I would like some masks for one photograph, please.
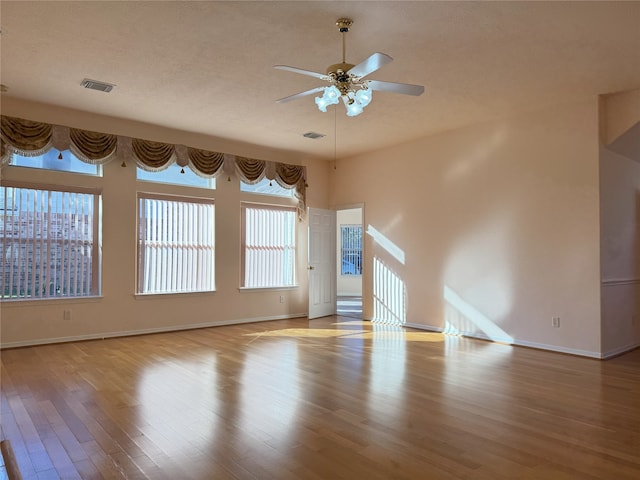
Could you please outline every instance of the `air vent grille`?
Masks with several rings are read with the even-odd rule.
[[[104,82],[93,80],[87,79],[85,78],[81,84],[84,88],[91,89],[104,92],[108,92],[112,91],[112,90],[115,85]]]
[[[312,139],[316,139],[325,137],[327,135],[319,133],[310,131],[310,132],[305,133],[304,132],[303,137]]]

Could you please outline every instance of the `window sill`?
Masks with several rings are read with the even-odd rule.
[[[73,303],[93,303],[101,301],[104,297],[101,295],[94,296],[72,297],[31,298],[27,299],[4,299],[0,300],[0,304],[2,304],[2,308],[7,308],[23,306],[26,304],[34,305],[33,306],[62,304]]]
[[[190,296],[211,296],[217,292],[213,290],[211,291],[182,292],[150,293],[138,293],[134,294],[135,300],[147,300],[155,298],[172,298]]]
[[[299,285],[294,285],[292,286],[284,286],[262,287],[239,287],[239,291],[243,293],[246,292],[253,292],[276,291],[281,291],[294,290],[299,288]]]

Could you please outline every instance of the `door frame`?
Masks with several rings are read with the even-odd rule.
[[[365,216],[365,202],[360,203],[348,204],[342,204],[332,207],[337,212],[343,210],[360,209],[361,213],[361,224],[363,232],[362,243],[362,274],[360,278],[361,286],[362,308],[362,318],[364,319],[365,286],[364,280],[367,271],[366,262],[366,234],[365,223],[366,225]],[[336,266],[340,257],[340,242],[338,239],[339,229],[340,225],[336,222]],[[337,310],[337,299],[338,295],[337,290],[337,285],[338,277],[340,273],[336,267],[336,312]]]

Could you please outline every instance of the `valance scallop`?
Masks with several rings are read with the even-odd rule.
[[[115,157],[117,145],[117,136],[71,128],[69,132],[70,143],[69,148],[74,155],[85,163],[94,164],[104,164],[111,160]]]
[[[23,156],[32,157],[41,155],[51,148],[52,140],[52,126],[45,123],[31,121],[2,116],[1,119],[2,165],[10,162],[11,157],[14,152]]]
[[[252,159],[244,157],[236,157],[235,161],[236,171],[239,177],[246,183],[252,185],[260,182],[265,177],[266,171],[266,162],[261,160]]]
[[[188,155],[188,164],[197,174],[204,177],[215,178],[223,172],[223,168],[225,157],[224,153],[206,151],[194,148],[188,147],[187,153]]]
[[[156,172],[164,170],[174,163],[176,159],[175,147],[174,145],[134,138],[132,141],[132,146],[134,157],[138,166],[145,171]]]

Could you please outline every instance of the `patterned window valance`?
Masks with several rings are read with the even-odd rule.
[[[187,150],[188,156],[188,164],[199,176],[215,178],[222,173],[225,159],[225,155],[222,153],[205,151],[189,147]]]
[[[70,128],[69,134],[70,144],[69,148],[74,155],[85,163],[96,164],[104,164],[113,159],[116,154],[117,140],[117,136],[106,134]]]
[[[300,219],[304,218],[304,214],[306,207],[306,169],[302,166],[292,165],[276,162],[270,162],[242,157],[236,157],[235,162],[236,172],[241,180],[250,185],[258,183],[265,177],[270,180],[275,180],[282,188],[289,189],[295,189],[295,196],[298,201],[298,214]]]
[[[11,162],[11,158],[14,153],[28,157],[40,156],[53,148],[60,150],[69,150],[83,162],[93,164],[105,164],[116,156],[118,140],[118,136],[54,125],[17,118],[2,116],[1,120],[2,124],[1,137],[2,146],[1,151],[1,167]]]
[[[132,157],[140,168],[149,171],[162,171],[175,162],[184,167],[188,165],[197,175],[213,179],[226,170],[225,164],[233,161],[231,156],[223,153],[201,150],[194,148],[89,131],[11,117],[1,116],[0,168],[9,164],[14,153],[29,157],[39,156],[54,148],[61,150],[70,150],[77,158],[86,163],[103,165],[119,156],[123,161]],[[265,177],[271,180],[276,180],[281,187],[295,190],[295,195],[298,200],[298,217],[303,218],[306,207],[306,167],[266,161],[237,156],[234,163],[237,176],[246,183],[253,184],[260,182]]]
[[[2,166],[9,162],[14,152],[24,156],[28,156],[33,157],[41,155],[52,148],[52,126],[48,124],[2,116],[1,118]]]
[[[298,214],[301,219],[304,217],[306,208],[306,171],[305,167],[280,163],[276,163],[275,168],[276,174],[275,179],[281,187],[289,189],[295,188],[295,196],[298,201]]]
[[[157,142],[142,140],[134,138],[132,141],[132,147],[134,156],[136,163],[141,169],[152,172],[156,172],[164,170],[174,163],[176,159],[175,147],[174,145]]]
[[[250,185],[257,184],[265,177],[266,171],[266,162],[261,160],[252,159],[243,157],[236,157],[235,162],[236,172],[242,181]]]

